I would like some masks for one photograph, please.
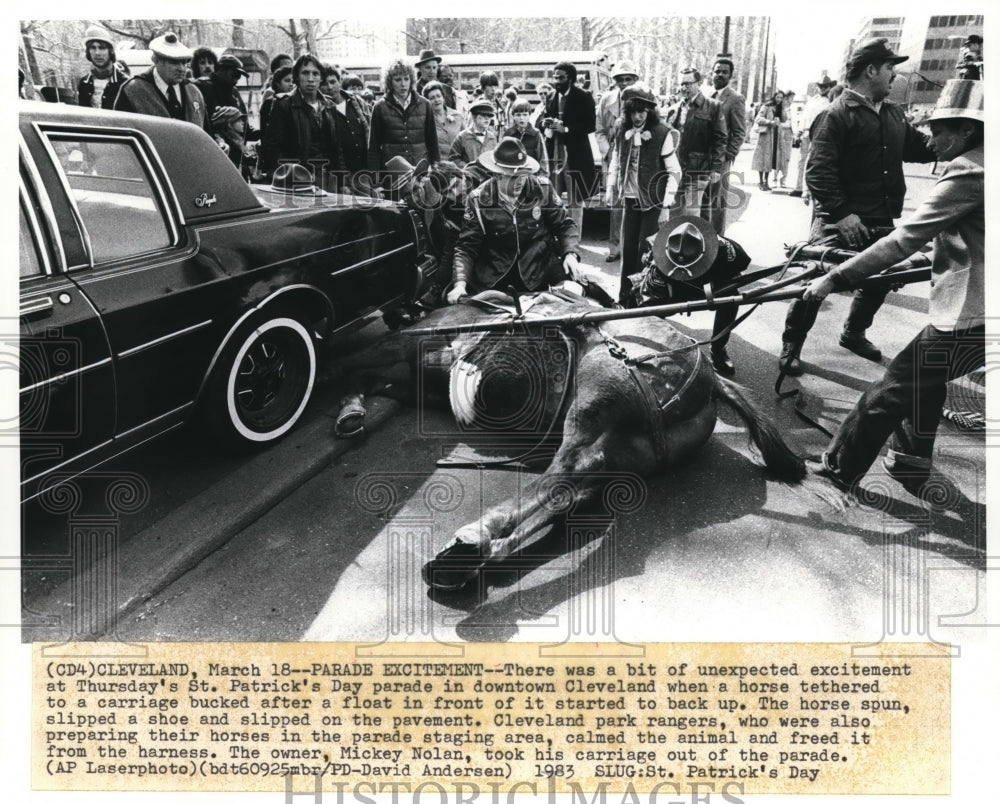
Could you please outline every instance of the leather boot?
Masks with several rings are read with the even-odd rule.
[[[779,370],[783,371],[787,376],[799,376],[803,374],[803,369],[798,354],[802,344],[783,342],[781,352],[779,358]]]

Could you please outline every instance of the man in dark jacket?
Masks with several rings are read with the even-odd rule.
[[[726,124],[720,104],[716,101],[705,97],[700,90],[702,79],[700,72],[692,67],[681,70],[679,93],[682,101],[669,108],[664,121],[681,132],[677,152],[683,173],[680,187],[671,217],[700,214],[702,199],[709,184],[720,182],[729,142]]]
[[[98,26],[91,26],[86,31],[84,45],[87,59],[91,64],[91,71],[79,80],[77,88],[78,104],[83,107],[107,109],[113,109],[119,92],[130,76],[125,66],[117,63],[114,47],[105,30]]]
[[[846,68],[847,89],[813,122],[806,182],[815,207],[809,240],[829,242],[832,246],[859,251],[890,232],[901,214],[906,190],[902,162],[932,162],[935,158],[926,137],[907,122],[900,107],[888,100],[895,66],[909,57],[894,54],[883,37],[863,41],[850,55]],[[866,331],[889,291],[884,288],[857,290],[840,339],[840,345],[871,361],[880,362],[882,352],[866,338]],[[790,305],[786,318],[779,368],[792,376],[803,373],[798,358],[807,333],[816,320],[819,302],[796,300]]]
[[[547,178],[535,175],[539,168],[538,162],[527,154],[521,141],[509,137],[503,139],[493,151],[483,153],[478,161],[494,175],[469,194],[454,257],[455,286],[447,295],[448,303],[455,303],[463,296],[496,287],[505,290],[511,286],[520,291],[535,291],[575,276],[579,266],[579,231]]]
[[[212,74],[197,80],[196,85],[205,100],[206,116],[215,135],[221,138],[229,144],[229,157],[236,167],[240,167],[244,144],[259,139],[259,131],[248,127],[244,128],[242,138],[238,138],[235,142],[231,142],[230,125],[218,114],[219,110],[227,107],[237,109],[245,120],[247,113],[246,105],[236,86],[241,77],[248,75],[239,59],[232,55],[223,55],[217,62]]]
[[[594,159],[589,137],[596,129],[596,105],[592,95],[576,85],[577,69],[571,62],[560,62],[553,69],[553,82],[556,92],[548,101],[541,128],[546,137],[550,167],[557,182],[557,191],[567,193],[570,213],[578,231],[582,230],[583,202],[598,191]]]
[[[204,99],[196,87],[184,78],[193,52],[181,43],[175,33],[169,32],[150,41],[153,65],[150,69],[132,78],[122,87],[115,104],[115,110],[164,117],[189,122],[202,128],[212,134],[205,112]]]
[[[439,81],[438,72],[442,59],[431,50],[421,50],[417,60],[414,65],[418,72],[418,77],[415,87],[416,93],[422,95],[424,87],[432,81]],[[452,109],[457,109],[455,91],[450,85],[440,82],[446,106]]]
[[[281,162],[296,162],[311,169],[316,185],[335,190],[346,169],[336,134],[333,102],[319,92],[323,67],[322,63],[312,55],[304,54],[292,65],[296,87],[289,95],[277,98],[270,114],[262,148],[263,171],[270,175]]]

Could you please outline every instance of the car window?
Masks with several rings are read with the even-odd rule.
[[[51,137],[51,144],[66,178],[89,238],[95,264],[151,252],[172,245],[172,235],[163,210],[133,141],[125,139],[111,140],[78,140],[62,137]]]
[[[36,276],[42,274],[42,268],[32,231],[25,213],[24,206],[19,206],[19,254],[20,278]]]

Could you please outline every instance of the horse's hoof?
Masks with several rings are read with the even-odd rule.
[[[488,559],[479,546],[462,542],[457,542],[445,548],[422,567],[422,575],[426,584],[432,588],[444,591],[459,591],[475,580]]]
[[[364,426],[366,411],[364,405],[359,402],[352,402],[343,406],[335,422],[334,431],[339,438],[354,438],[364,433]]]

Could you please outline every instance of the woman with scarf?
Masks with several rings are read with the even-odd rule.
[[[619,304],[630,305],[631,287],[629,276],[640,271],[640,255],[643,241],[657,232],[658,222],[669,220],[669,209],[679,185],[682,171],[675,152],[678,139],[677,132],[659,120],[656,97],[641,85],[632,85],[622,91],[623,123],[616,138],[609,168],[606,194],[608,207],[624,202],[621,237],[621,269]]]

